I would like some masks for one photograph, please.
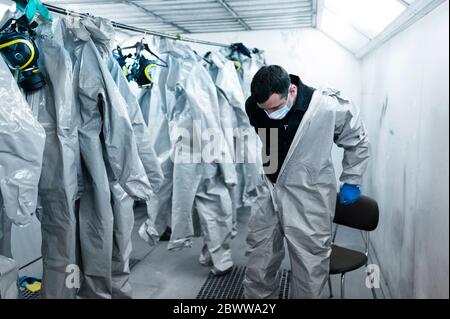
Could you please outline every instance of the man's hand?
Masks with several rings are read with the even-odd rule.
[[[340,195],[340,204],[343,205],[349,205],[355,203],[359,197],[361,193],[359,186],[345,183],[341,186]]]

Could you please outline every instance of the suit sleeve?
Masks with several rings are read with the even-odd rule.
[[[369,142],[366,129],[360,117],[360,109],[354,104],[351,101],[336,97],[337,106],[335,128],[335,138],[334,140],[338,147],[344,148],[344,155],[342,163],[343,171],[340,180],[341,182],[356,185],[361,185],[363,175],[367,167],[369,159]]]

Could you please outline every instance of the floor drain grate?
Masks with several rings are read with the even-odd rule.
[[[279,299],[289,299],[290,285],[289,286],[290,280],[290,271],[286,270],[282,270],[281,272],[280,289]]]
[[[25,289],[19,291],[19,299],[41,299],[39,290],[38,292],[30,292],[29,290]]]
[[[209,274],[206,280],[196,298],[199,299],[243,299],[243,287],[242,283],[244,278],[246,267],[242,266],[235,266],[231,272],[223,276],[216,276]],[[280,290],[279,299],[289,299],[289,282],[290,272],[286,270],[281,270]]]

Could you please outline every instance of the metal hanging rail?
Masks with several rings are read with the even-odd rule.
[[[112,25],[116,28],[128,31],[145,34],[152,35],[164,38],[181,41],[194,43],[213,46],[225,47],[229,47],[229,45],[213,42],[183,37],[179,35],[172,35],[164,33],[131,26],[113,21],[111,21]],[[76,12],[59,7],[48,4],[45,4],[49,11],[59,14],[68,15],[79,17],[88,17],[90,14]]]

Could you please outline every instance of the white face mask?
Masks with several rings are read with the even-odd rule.
[[[291,109],[287,106],[284,106],[284,107],[280,109],[269,114],[266,109],[265,111],[269,118],[275,120],[280,120],[284,118],[288,113],[290,110]]]
[[[269,113],[266,109],[265,111],[267,115],[270,119],[277,120],[281,120],[286,117],[292,106],[293,105],[289,105],[289,101],[288,101],[285,106],[284,106],[276,111],[273,112],[269,114]]]

